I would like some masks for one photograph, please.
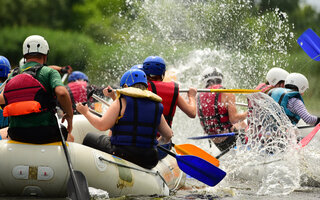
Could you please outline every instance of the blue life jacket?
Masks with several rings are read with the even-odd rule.
[[[3,128],[8,126],[8,117],[4,117],[3,114],[3,110],[4,109],[0,108],[0,128]],[[0,87],[2,84],[4,83],[0,83]]]
[[[123,95],[119,99],[120,103],[123,96],[126,100],[127,104],[123,117],[118,120],[118,123],[111,128],[112,131],[111,142],[114,145],[137,146],[137,147],[150,148],[156,146],[159,142],[156,140],[157,128],[160,123],[161,117],[163,110],[163,106],[161,103],[150,100],[146,98],[136,98]],[[121,106],[120,109],[121,112]]]
[[[300,116],[291,112],[287,107],[288,101],[289,99],[294,97],[300,99],[304,104],[304,102],[299,92],[290,89],[284,88],[274,88],[268,92],[268,95],[272,97],[275,101],[279,103],[279,104],[284,110],[286,114],[294,125],[297,124],[300,119]]]

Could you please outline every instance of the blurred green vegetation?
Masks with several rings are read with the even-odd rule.
[[[168,61],[173,61],[175,57],[184,57],[193,47],[218,47],[238,50],[251,59],[255,66],[262,66],[255,71],[247,72],[246,80],[255,78],[264,79],[265,74],[257,72],[263,69],[277,65],[285,68],[290,72],[301,72],[309,78],[310,88],[305,95],[307,107],[320,113],[317,103],[320,97],[320,93],[317,87],[317,79],[320,74],[320,64],[310,59],[295,42],[302,32],[309,28],[320,34],[320,28],[318,24],[320,16],[311,6],[303,6],[302,0],[263,0],[259,1],[249,0],[233,0],[209,1],[186,0],[182,2],[186,5],[178,10],[170,10],[171,4],[165,4],[155,9],[163,9],[163,23],[172,23],[172,29],[162,32],[160,24],[144,20],[137,16],[150,15],[150,13],[144,13],[141,7],[144,1],[134,0],[0,0],[0,55],[6,56],[13,66],[17,66],[19,61],[22,57],[22,43],[27,36],[34,34],[43,35],[47,40],[50,47],[50,52],[48,64],[64,65],[71,65],[74,70],[80,70],[87,73],[92,83],[102,85],[108,82],[117,83],[122,72],[131,66],[142,62],[145,57],[155,54],[165,57]],[[278,44],[283,48],[287,45],[289,54],[284,54],[276,49],[269,48],[272,35],[281,16],[292,28],[284,38],[289,38],[283,43]],[[192,13],[201,12],[203,16],[203,24],[192,23]],[[176,13],[187,9],[191,12],[184,15],[184,21],[174,19]],[[253,33],[260,35],[260,39],[254,43],[242,39],[252,37]],[[270,59],[265,62],[256,58],[269,54]],[[142,31],[133,29],[138,24],[146,28]],[[287,63],[274,63],[279,57]],[[168,38],[174,38],[175,43],[168,43]],[[275,17],[274,10],[280,10],[279,15]],[[236,61],[231,60],[235,68],[238,67]],[[243,7],[239,7],[239,2],[246,2]],[[290,39],[291,30],[294,34],[294,40]],[[139,40],[140,35],[144,35],[143,40]],[[240,82],[246,79],[240,76]],[[232,9],[229,13],[224,9]],[[191,32],[194,28],[198,32]],[[226,2],[230,7],[225,7]]]

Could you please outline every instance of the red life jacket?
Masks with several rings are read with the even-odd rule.
[[[12,74],[12,78],[7,82],[3,93],[6,105],[3,111],[3,115],[6,117],[11,116],[16,116],[42,112],[51,109],[53,110],[55,106],[52,99],[42,84],[38,80],[34,78],[38,72],[43,66],[39,64],[26,70],[20,75],[20,68],[15,68]]]
[[[176,109],[178,96],[179,94],[179,86],[177,83],[173,82],[152,81],[151,81],[148,81],[148,90],[151,91],[156,94],[162,98],[162,103],[164,108],[163,110],[163,114],[169,126],[171,127],[174,114]]]
[[[75,104],[79,102],[86,102],[88,101],[87,96],[87,87],[88,85],[86,81],[76,81],[74,82],[70,82],[66,87],[70,95],[71,101],[72,101],[72,105],[74,108],[75,110]]]
[[[257,90],[261,90],[261,92],[266,93],[268,93],[269,90],[273,88],[273,86],[272,85],[268,85],[265,83],[260,83],[255,89]]]
[[[207,134],[216,134],[220,133],[225,130],[231,131],[230,130],[232,126],[232,125],[229,119],[227,107],[222,104],[221,99],[221,94],[219,93],[200,93],[197,100],[198,106],[198,113],[201,124],[203,128]],[[220,85],[216,85],[208,87],[208,89],[219,89],[224,88]]]

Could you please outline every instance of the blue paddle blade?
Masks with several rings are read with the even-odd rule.
[[[214,138],[219,137],[234,136],[235,134],[234,132],[230,132],[230,133],[217,134],[213,135],[200,136],[194,137],[190,137],[187,139],[195,139],[193,140],[203,139]]]
[[[218,184],[226,175],[226,172],[222,170],[208,162],[207,161],[195,156],[187,155],[176,155],[176,157],[178,164],[179,168],[187,174],[200,181],[210,186],[214,186]]]
[[[318,35],[311,29],[309,28],[298,38],[297,42],[301,47],[307,54],[311,59],[318,61],[320,61],[320,39]]]

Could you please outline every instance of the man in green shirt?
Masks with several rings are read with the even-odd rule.
[[[0,104],[5,104],[4,113],[9,116],[9,125],[8,134],[11,139],[23,142],[35,143],[39,144],[52,142],[61,141],[58,124],[55,115],[56,98],[65,113],[62,121],[67,120],[68,125],[67,130],[71,135],[73,114],[70,97],[61,80],[60,74],[55,70],[46,66],[47,59],[47,55],[49,51],[49,46],[47,42],[42,36],[36,35],[31,36],[27,37],[23,44],[23,53],[26,63],[17,70],[13,71],[5,87],[4,91],[0,96]],[[28,86],[31,81],[35,86],[39,81],[41,86],[33,87]],[[33,76],[27,76],[24,72]],[[36,81],[31,77],[33,77],[38,81]]]

